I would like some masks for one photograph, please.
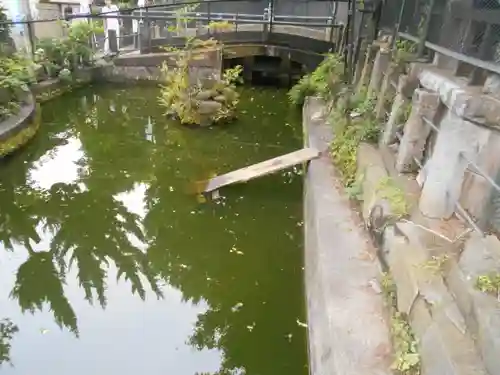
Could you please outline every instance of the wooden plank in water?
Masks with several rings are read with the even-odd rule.
[[[209,180],[204,190],[207,193],[228,185],[237,183],[246,182],[252,179],[270,174],[278,171],[283,170],[298,164],[306,162],[318,157],[321,153],[317,149],[311,148],[305,148],[300,150],[268,160],[230,172],[226,174],[215,177]]]

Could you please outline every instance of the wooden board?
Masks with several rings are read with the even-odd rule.
[[[295,165],[303,163],[318,157],[321,153],[319,151],[313,148],[306,148],[268,160],[222,175],[210,179],[204,190],[207,193],[228,185],[244,182],[282,170],[289,168]]]

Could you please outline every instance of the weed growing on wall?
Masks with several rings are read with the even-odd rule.
[[[334,163],[340,172],[342,180],[345,186],[349,187],[355,182],[355,178],[357,167],[357,150],[361,142],[376,142],[380,132],[380,128],[378,123],[373,117],[374,99],[369,97],[363,92],[353,95],[346,95],[346,97],[339,100],[330,117],[330,122],[334,129],[335,136],[330,146],[331,155]]]
[[[476,288],[482,292],[493,295],[500,299],[500,273],[496,272],[492,273],[478,276],[476,280]]]
[[[437,256],[433,256],[428,260],[422,264],[422,267],[436,274],[442,274],[444,271],[446,265],[449,260],[449,255],[445,254],[444,254]]]
[[[358,201],[362,201],[363,197],[363,190],[364,174],[360,174],[350,186],[346,187],[346,193],[350,199],[352,199]]]
[[[409,205],[406,199],[404,192],[396,183],[391,177],[386,177],[380,181],[377,187],[376,192],[379,197],[386,200],[389,204],[393,215],[398,218],[406,216],[409,214]]]
[[[382,274],[380,282],[381,287],[384,298],[391,315],[390,326],[390,330],[394,353],[394,358],[391,368],[399,374],[404,375],[419,375],[421,367],[420,356],[418,350],[418,344],[405,314],[400,313],[397,309],[397,292],[396,285],[391,275],[387,272]]]
[[[407,40],[402,40],[400,39],[396,41],[395,48],[396,46],[393,56],[393,61],[399,65],[407,62],[412,59],[416,51],[416,45],[414,42]]]
[[[343,87],[342,77],[344,68],[343,67],[342,56],[335,54],[328,54],[320,64],[313,72],[302,77],[297,84],[292,87],[289,92],[288,95],[290,103],[297,106],[302,106],[307,96],[318,96],[327,100],[333,100]]]

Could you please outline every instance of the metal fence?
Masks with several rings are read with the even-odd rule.
[[[396,35],[401,38],[415,42],[415,47],[418,57],[425,57],[432,58],[437,54],[442,58],[438,60],[439,67],[453,68],[455,75],[469,77],[469,84],[481,84],[484,79],[484,72],[500,73],[500,1],[496,0],[403,0],[397,5],[388,2],[383,7],[380,23],[381,29],[388,33]]]
[[[378,26],[381,32],[387,35],[396,36],[395,40],[407,40],[413,42],[413,50],[416,59],[433,63],[439,67],[446,68],[456,76],[465,77],[469,85],[482,86],[489,74],[500,74],[500,2],[496,0],[403,0],[398,6],[385,4],[382,8]],[[455,213],[466,222],[472,229],[481,234],[493,231],[500,234],[500,172],[492,177],[464,152],[460,152],[460,157],[466,167],[467,174],[478,176],[487,183],[491,192],[488,202],[485,206],[485,212],[477,213],[481,216],[475,219],[461,204],[461,198],[455,203]],[[422,170],[432,154],[434,144],[440,131],[439,127],[428,118],[421,118],[431,131],[427,139],[422,160],[414,158],[415,164]],[[403,136],[401,131],[396,134],[399,141]]]
[[[313,0],[212,0],[192,2],[180,1],[149,5],[141,8],[121,8],[119,14],[110,15],[100,12],[100,8],[94,8],[92,14],[80,15],[63,7],[55,8],[40,13],[38,19],[25,18],[8,22],[17,49],[21,51],[32,52],[40,40],[46,38],[64,38],[67,30],[61,25],[61,21],[76,22],[84,21],[101,23],[108,18],[119,18],[121,26],[118,35],[118,46],[122,49],[130,49],[137,48],[141,26],[147,26],[147,32],[152,37],[166,37],[173,34],[179,33],[179,29],[206,27],[213,22],[225,21],[236,27],[250,25],[271,25],[270,29],[284,25],[305,27],[314,30],[323,31],[326,37],[334,38],[334,28],[345,23],[347,12],[346,3],[339,3],[335,1]],[[100,34],[93,37],[93,44],[101,53],[108,35]]]

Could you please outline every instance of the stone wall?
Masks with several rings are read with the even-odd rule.
[[[382,123],[383,130],[378,147],[362,144],[358,152],[358,176],[363,186],[362,213],[366,225],[379,233],[382,261],[386,264],[396,284],[398,310],[406,315],[419,344],[423,375],[460,374],[500,374],[500,361],[496,353],[500,353],[500,304],[497,294],[478,290],[478,278],[500,276],[500,242],[496,236],[483,233],[490,219],[491,196],[497,194],[491,182],[500,172],[500,100],[491,87],[492,79],[487,80],[488,87],[467,86],[465,80],[430,63],[413,63],[402,66],[397,65],[382,44],[367,49],[365,62],[359,69],[359,87],[366,86],[369,94],[377,99],[375,115]],[[392,212],[390,199],[379,193],[380,181],[391,179],[401,188],[412,208],[407,218],[398,217]],[[411,104],[411,111],[406,119],[400,116],[403,106]],[[381,214],[374,228],[373,214],[381,206]]]
[[[159,53],[143,55],[137,54],[122,55],[114,59],[113,63],[105,64],[101,66],[103,78],[108,81],[113,82],[148,81],[161,82],[162,78],[161,71],[162,64],[165,63],[169,66],[174,66],[177,54],[174,52],[169,53]],[[196,58],[190,62],[190,79],[194,82],[206,79],[220,79],[222,70],[222,53],[221,49],[213,49],[215,50],[205,51]]]

